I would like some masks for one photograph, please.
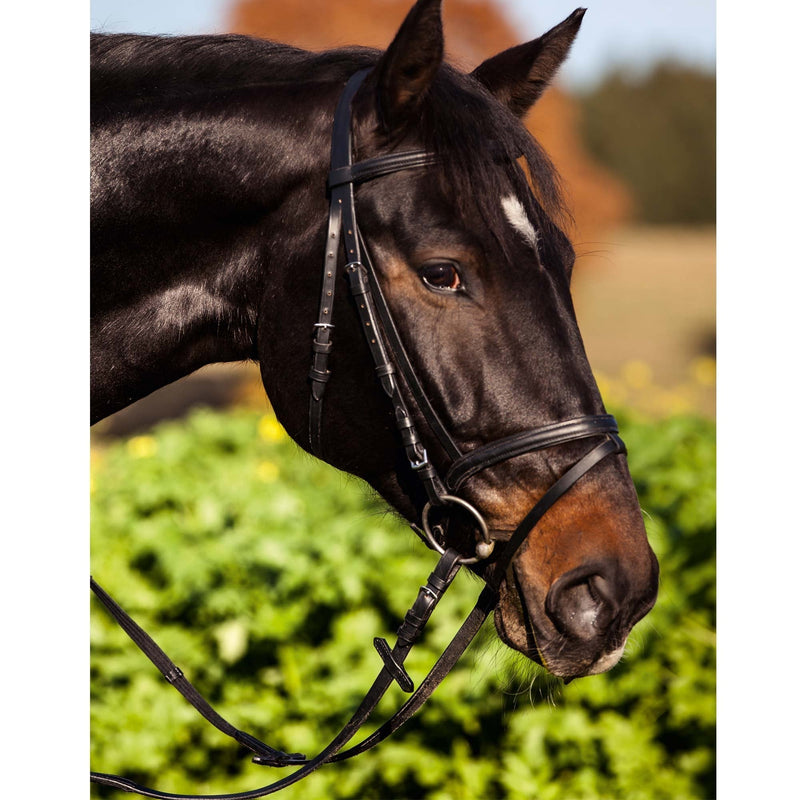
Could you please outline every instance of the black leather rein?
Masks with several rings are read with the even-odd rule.
[[[170,794],[143,786],[121,776],[92,772],[91,781],[153,798],[187,800],[247,800],[274,793],[302,779],[327,762],[346,760],[375,746],[405,723],[423,704],[452,669],[497,603],[499,588],[517,550],[548,509],[583,476],[606,457],[625,452],[614,418],[608,415],[583,416],[515,434],[462,453],[439,418],[411,364],[365,248],[356,221],[354,185],[402,170],[428,167],[436,158],[425,151],[401,152],[352,163],[351,102],[370,70],[363,70],[350,77],[337,106],[333,127],[329,183],[330,209],[319,314],[312,345],[313,360],[310,375],[309,442],[314,453],[322,455],[323,396],[329,379],[328,358],[332,350],[333,310],[339,250],[343,241],[347,259],[344,269],[381,386],[391,402],[402,446],[429,497],[418,526],[411,527],[442,555],[399,627],[394,647],[380,637],[373,642],[384,664],[361,704],[339,734],[314,759],[277,750],[233,726],[216,712],[144,630],[92,579],[91,587],[103,604],[171,684],[211,723],[254,753],[254,763],[271,766],[300,766],[294,773],[253,791],[211,795]],[[495,543],[479,511],[455,494],[464,482],[479,471],[513,457],[595,436],[603,439],[557,480],[531,509],[507,541],[494,553]],[[431,670],[416,688],[403,664],[420,636],[432,612],[462,566],[493,557],[495,561],[475,606]],[[459,506],[473,515],[480,537],[473,554],[464,554],[440,544],[428,518],[433,507],[446,511],[448,506]],[[382,727],[356,745],[342,749],[369,718],[393,681],[412,696]],[[432,464],[401,392],[398,373],[430,429],[449,458],[451,463],[443,481]]]

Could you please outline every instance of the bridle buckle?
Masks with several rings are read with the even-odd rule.
[[[427,451],[424,447],[422,451],[422,456],[420,460],[409,459],[411,469],[416,471],[420,470],[429,465],[429,461]]]

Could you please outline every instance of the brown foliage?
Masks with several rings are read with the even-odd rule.
[[[354,44],[383,48],[388,45],[412,4],[412,0],[292,0],[284,3],[269,0],[235,0],[230,13],[230,30],[289,43],[312,51]],[[576,224],[575,237],[580,244],[595,232],[619,223],[628,216],[630,205],[628,192],[613,176],[591,160],[581,144],[577,130],[577,107],[567,95],[556,87],[549,90],[531,112],[526,121],[529,128],[549,153],[561,176]],[[473,69],[484,59],[520,42],[494,0],[447,0],[442,7],[448,60],[465,71]],[[542,31],[560,20],[548,20]],[[580,47],[580,36],[575,46]]]

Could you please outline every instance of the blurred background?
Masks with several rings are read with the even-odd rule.
[[[578,318],[592,366],[608,402],[624,402],[655,416],[693,409],[712,417],[715,412],[715,118],[715,3],[709,0],[657,4],[622,0],[603,0],[589,6],[580,34],[554,88],[548,91],[529,116],[526,124],[550,154],[564,180],[576,224],[570,234],[578,254],[573,289]],[[385,48],[410,6],[410,0],[293,0],[284,4],[259,0],[204,0],[181,2],[92,0],[91,30],[179,34],[233,31],[275,39],[313,50],[355,43]],[[447,0],[443,6],[449,59],[468,70],[499,50],[542,34],[573,11],[575,0]],[[257,370],[251,366],[211,366],[145,399],[96,427],[95,434],[117,435],[145,429],[156,420],[184,413],[188,403],[221,406],[242,401],[264,406]]]
[[[589,9],[567,65],[526,121],[562,174],[575,219],[570,235],[579,255],[572,284],[579,324],[607,406],[619,419],[650,540],[662,566],[659,602],[631,636],[625,658],[612,672],[564,685],[502,647],[488,624],[426,709],[395,739],[350,764],[326,768],[283,797],[367,800],[602,800],[709,800],[716,796],[715,118],[715,4],[704,0],[682,0],[660,4],[629,0],[597,0]],[[92,431],[92,569],[199,685],[239,725],[279,747],[316,752],[337,729],[375,675],[371,636],[391,636],[430,562],[426,549],[356,482],[299,452],[270,413],[254,366],[220,365],[206,368],[99,423]],[[259,771],[169,690],[101,609],[92,609],[92,764],[174,791],[238,791],[274,780],[272,772]],[[91,30],[168,34],[241,32],[317,49],[349,44],[387,46],[412,0],[185,0],[92,0]],[[450,59],[467,70],[505,47],[533,38],[564,19],[578,3],[555,0],[444,0],[445,34]],[[475,599],[476,586],[467,580],[454,587],[409,667],[416,677],[428,669]],[[383,719],[403,698],[391,694]],[[113,796],[95,786],[93,797]]]

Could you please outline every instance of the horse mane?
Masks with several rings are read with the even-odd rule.
[[[183,96],[232,87],[308,80],[333,81],[345,77],[355,69],[368,66],[376,60],[377,51],[355,47],[313,53],[289,45],[239,34],[180,36],[155,36],[91,33],[92,100],[103,102],[122,96],[126,101],[173,95]]]
[[[561,234],[557,228],[569,220],[557,172],[545,152],[514,114],[492,97],[477,80],[444,63],[425,98],[413,128],[425,147],[439,156],[439,169],[431,171],[438,179],[440,188],[449,196],[465,219],[469,206],[476,207],[502,246],[505,237],[501,233],[506,225],[499,198],[508,191],[508,179],[540,231]],[[121,102],[128,108],[155,98],[184,97],[239,86],[296,82],[342,82],[357,69],[375,65],[382,51],[357,46],[312,53],[286,44],[239,34],[182,36],[152,36],[92,33],[91,38],[92,77],[91,84],[92,103],[107,108]]]

